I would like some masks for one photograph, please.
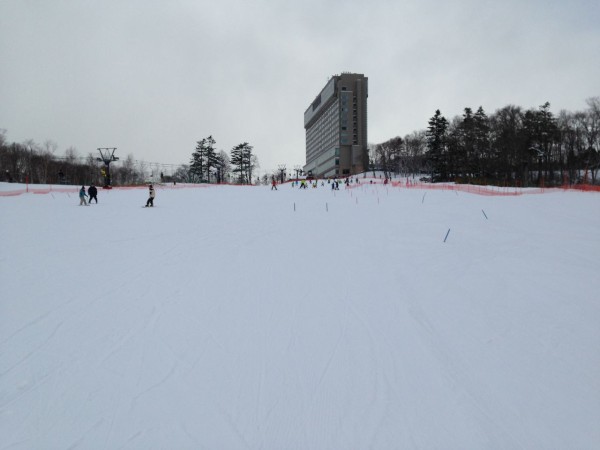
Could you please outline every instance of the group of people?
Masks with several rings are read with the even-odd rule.
[[[97,194],[97,188],[92,184],[91,184],[87,191],[87,195],[86,192],[85,186],[82,186],[79,192],[80,204],[80,206],[84,205],[88,206],[91,205],[93,199],[94,200],[96,201],[96,205],[98,203]],[[90,200],[86,201],[86,197],[90,198],[88,199]]]
[[[294,187],[299,186],[299,189],[307,189],[309,185],[314,188],[318,187],[319,180],[307,181],[309,180],[300,180],[292,181],[291,186]],[[327,179],[327,184],[331,185],[331,190],[339,190],[340,181],[335,177],[334,179]],[[348,178],[345,178],[344,183],[348,188],[351,183],[361,184],[357,176],[356,180]],[[321,186],[325,186],[325,180],[320,180]]]
[[[79,194],[80,202],[80,206],[84,205],[89,206],[94,199],[98,204],[97,193],[97,189],[92,183],[86,192],[85,186],[82,185]],[[154,207],[153,202],[156,194],[154,188],[151,183],[149,186],[149,197],[146,203],[145,207]],[[86,202],[86,197],[88,199]]]

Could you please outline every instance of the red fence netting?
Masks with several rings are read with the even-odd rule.
[[[540,194],[549,192],[568,191],[600,192],[600,186],[585,184],[574,185],[555,188],[530,188],[474,185],[464,184],[414,182],[410,180],[392,181],[386,184],[382,180],[376,179],[373,183],[364,181],[360,183],[350,184],[348,188],[356,188],[375,184],[380,186],[384,184],[395,188],[425,190],[442,190],[455,191],[488,196],[516,196],[526,194]],[[16,196],[27,193],[39,194],[60,193],[75,193],[79,192],[79,187],[44,185],[32,187],[20,185],[19,188],[4,191],[0,191],[0,197]],[[160,189],[178,189],[205,188],[217,185],[205,184],[188,184],[166,185],[155,184]],[[138,185],[134,186],[122,186],[111,188],[115,190],[147,189],[147,185]]]

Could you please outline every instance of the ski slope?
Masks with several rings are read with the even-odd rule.
[[[594,449],[600,447],[600,195],[593,193],[550,191],[539,195],[491,196],[368,185],[334,192],[327,188],[297,190],[287,184],[272,192],[269,187],[216,186],[197,188],[158,187],[154,208],[144,208],[147,189],[99,191],[99,205],[79,206],[76,192],[0,197],[0,449],[533,449]]]

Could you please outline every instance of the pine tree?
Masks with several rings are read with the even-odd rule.
[[[192,154],[189,171],[195,181],[201,182],[204,180],[205,154],[204,140],[200,141],[197,141],[197,145],[195,150]]]
[[[197,142],[197,145],[190,162],[190,173],[201,182],[210,182],[211,168],[214,168],[216,163],[216,153],[214,147],[216,142],[211,135]]]
[[[524,128],[524,114],[520,107],[512,105],[508,105],[494,113],[489,121],[490,131],[490,157],[492,157],[495,164],[495,169],[499,176],[506,182],[514,179],[525,186],[528,180],[529,160],[527,149],[526,134]]]
[[[245,142],[234,147],[231,151],[231,158],[232,172],[238,174],[238,183],[243,184],[250,183],[253,169],[252,158],[252,153],[253,147],[246,142]]]
[[[217,154],[216,154],[214,166],[216,170],[216,182],[219,184],[224,182],[229,169],[229,156],[223,151],[221,151]]]
[[[459,145],[459,152],[456,159],[459,170],[461,173],[468,177],[472,177],[475,171],[476,164],[475,143],[475,122],[471,108],[468,107],[464,109],[462,121],[459,127],[460,144]]]
[[[211,183],[211,169],[215,168],[218,163],[217,158],[217,154],[214,148],[216,142],[211,135],[204,140],[205,150],[205,168],[206,178],[207,182]]]
[[[491,158],[490,151],[490,129],[489,120],[482,107],[480,106],[473,117],[474,130],[474,146],[473,150],[474,166],[479,177],[486,177],[490,169]]]
[[[559,130],[550,108],[550,103],[546,102],[545,104],[540,106],[538,110],[529,110],[525,113],[524,120],[524,126],[528,142],[529,156],[530,160],[537,161],[538,171],[538,175],[537,180],[538,184],[543,184],[542,178],[545,167],[546,177],[551,177],[550,164],[550,158],[553,144],[559,140]]]
[[[238,175],[238,180],[237,178],[238,183],[243,184],[243,171],[242,152],[243,144],[240,144],[232,148],[231,152],[230,161],[232,165],[232,172],[235,176],[236,172]]]
[[[443,181],[447,180],[448,174],[448,159],[446,143],[448,123],[444,116],[442,116],[440,110],[436,110],[435,114],[429,121],[429,126],[426,134],[428,151],[427,158],[431,168],[431,181]]]

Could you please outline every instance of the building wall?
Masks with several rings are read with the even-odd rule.
[[[361,74],[346,74],[333,76],[305,112],[304,121],[306,136],[306,160],[305,171],[311,171],[316,177],[329,177],[350,175],[368,170],[367,136],[367,113],[368,79]]]
[[[338,146],[339,136],[338,136],[340,124],[339,109],[339,103],[337,99],[321,112],[319,120],[315,122],[313,126],[306,130],[306,158],[308,164],[317,158],[322,152]]]

